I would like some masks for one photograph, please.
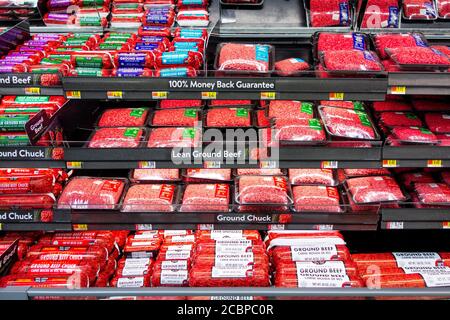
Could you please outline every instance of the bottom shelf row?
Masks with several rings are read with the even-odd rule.
[[[40,232],[16,233],[6,233],[0,239],[1,262],[5,262],[0,268],[0,288],[20,287],[69,289],[114,287],[118,288],[171,287],[264,287],[287,288],[362,288],[375,289],[398,288],[440,288],[450,287],[450,252],[447,241],[443,251],[421,251],[422,247],[415,251],[388,251],[384,248],[378,252],[368,252],[366,243],[354,239],[355,235],[349,234],[350,242],[355,242],[354,248],[349,248],[344,235],[337,231],[269,231],[265,233],[253,230],[216,231],[162,230],[156,231],[95,231],[44,233]]]

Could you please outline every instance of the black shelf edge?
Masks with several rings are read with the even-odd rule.
[[[0,223],[0,231],[71,231],[73,226],[69,223]]]
[[[450,222],[428,221],[430,222],[420,221],[382,221],[380,225],[380,230],[450,230]]]
[[[430,160],[430,156],[431,157],[436,160],[450,160],[450,147],[441,147],[430,145],[414,145],[408,146],[407,145],[399,147],[383,146],[383,159],[408,160]]]
[[[408,208],[394,209],[383,208],[381,211],[381,217],[382,221],[392,221],[415,222],[443,222],[450,221],[450,208]]]

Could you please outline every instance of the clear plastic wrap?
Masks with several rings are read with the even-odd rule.
[[[318,212],[342,212],[344,211],[340,204],[340,198],[338,189],[336,187],[318,186],[293,186],[294,207],[295,211],[300,212],[305,212],[309,211]]]
[[[433,144],[439,143],[438,142],[436,135],[426,128],[420,127],[402,127],[398,126],[391,129],[391,133],[398,142],[412,144],[416,143]]]
[[[160,185],[156,184],[138,184],[136,185],[132,185],[127,191],[124,198],[121,211],[126,212],[170,212],[175,210],[174,206],[174,202],[176,190],[176,186],[165,184]]]
[[[271,70],[272,66],[270,65],[271,61],[271,56],[273,49],[271,45],[257,44],[248,44],[224,43],[218,47],[218,59],[216,67],[216,70],[227,71],[246,71],[267,72]]]
[[[313,185],[336,186],[338,183],[336,177],[332,169],[295,169],[293,168],[288,170],[289,180],[291,185]]]
[[[332,72],[376,72],[383,71],[384,69],[377,56],[374,52],[369,51],[351,50],[337,50],[333,51],[325,51],[320,54],[322,66],[323,66],[325,71]]]
[[[92,136],[88,144],[88,148],[136,148],[140,145],[144,135],[146,131],[142,128],[136,127],[117,127],[113,128],[100,128],[95,131]]]
[[[190,127],[194,126],[200,119],[198,110],[194,108],[185,108],[181,109],[159,110],[155,110],[151,117],[150,126],[165,126],[169,127],[173,126],[177,127],[184,127],[182,126]]]
[[[190,184],[185,187],[180,211],[185,212],[203,212],[207,211],[220,212],[228,212],[230,209],[229,205],[230,197],[230,186],[226,184]]]
[[[108,109],[103,112],[99,120],[98,125],[100,127],[141,127],[145,125],[148,112],[148,108],[120,108],[116,109]]]
[[[194,182],[217,181],[231,181],[231,169],[186,169],[184,175],[185,181],[190,183]]]
[[[389,127],[398,126],[422,126],[422,122],[419,117],[415,114],[410,112],[382,112],[379,116],[379,121],[384,125]]]
[[[450,133],[450,114],[436,113],[426,113],[424,116],[426,125],[430,130],[431,131],[435,133]]]
[[[273,101],[270,101],[268,109],[268,118],[279,118],[284,119],[288,118],[303,119],[310,119],[314,117],[314,105],[309,102],[294,101],[286,100],[277,100]]]
[[[171,128],[163,127],[161,128],[155,128],[151,129],[148,141],[147,147],[152,148],[162,148],[185,147],[195,147],[200,145],[202,139],[200,130],[192,127],[179,128],[181,127]]]
[[[426,204],[443,204],[450,205],[450,188],[447,184],[441,183],[415,183],[414,188],[420,202]]]
[[[391,176],[372,176],[368,177],[360,177],[348,179],[346,181],[347,188],[351,196],[356,204],[365,204],[372,203],[402,201],[406,200],[406,197],[396,181]]]
[[[134,169],[131,174],[130,178],[134,181],[139,182],[152,182],[179,181],[180,179],[180,174],[179,169]]]
[[[208,110],[206,116],[206,127],[216,127],[220,128],[233,127],[249,127],[252,125],[251,112],[248,108],[213,108]]]
[[[278,205],[291,204],[292,202],[289,185],[287,179],[281,176],[241,176],[236,179],[236,192],[235,199],[238,204],[250,204],[254,205],[263,204],[274,204]]]

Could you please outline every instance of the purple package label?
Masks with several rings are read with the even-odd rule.
[[[119,77],[135,77],[142,76],[144,71],[144,68],[118,68],[116,74]]]
[[[49,0],[48,5],[49,8],[54,8],[69,7],[71,4],[72,3],[68,0]]]

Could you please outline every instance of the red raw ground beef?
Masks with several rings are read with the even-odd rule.
[[[401,69],[397,64],[397,63],[393,61],[393,60],[389,58],[389,59],[382,60],[381,62],[385,70],[385,71],[390,72],[400,72],[401,70]]]
[[[369,176],[388,175],[390,174],[389,170],[384,168],[380,168],[382,169],[345,169],[343,170],[346,177],[352,177]]]
[[[240,204],[287,204],[291,203],[288,193],[288,187],[287,178],[280,176],[241,176],[237,179],[236,192],[236,201]]]
[[[376,138],[375,132],[369,119],[369,117],[367,113],[357,111],[339,108],[327,107],[322,107],[321,112],[322,120],[330,133],[335,136],[346,138],[351,138],[372,140]]]
[[[401,101],[393,100],[388,100],[384,101],[381,101],[373,102],[372,107],[373,105],[373,110],[377,112],[382,112],[391,111],[404,112],[413,111],[412,107],[408,102],[400,100]]]
[[[145,125],[146,120],[148,113],[148,108],[120,108],[118,109],[113,109],[105,110],[99,120],[98,125],[100,127],[141,127]]]
[[[412,113],[408,112],[382,112],[379,117],[380,122],[384,125],[389,127],[394,126],[422,126],[422,122],[418,116]]]
[[[366,10],[363,17],[361,28],[397,28],[398,26],[400,11],[398,5],[399,5],[397,0],[367,0]]]
[[[268,110],[268,118],[281,118],[285,119],[288,118],[305,119],[309,119],[313,118],[314,114],[314,107],[312,103],[307,102],[284,100],[276,100],[270,102]]]
[[[334,51],[325,51],[323,54],[323,58],[324,68],[329,71],[382,71],[383,67],[379,61],[375,53],[370,51],[350,50],[338,50]]]
[[[321,142],[326,141],[326,137],[325,132],[319,120],[317,119],[299,119],[289,118],[287,119],[276,119],[273,129],[261,129],[262,135],[263,143],[267,143],[272,146],[276,146],[280,142]]]
[[[199,114],[197,109],[189,108],[185,108],[181,109],[159,110],[154,111],[153,117],[151,123],[152,126],[195,126],[196,122],[199,121]]]
[[[226,43],[221,48],[219,53],[218,70],[252,71],[265,72],[269,71],[269,62],[270,46],[266,45],[241,44],[231,43]]]
[[[408,173],[403,173],[400,177],[401,182],[402,180],[402,184],[408,188],[412,186],[413,186],[414,183],[431,183],[436,182],[430,173],[422,172],[406,172]]]
[[[431,48],[435,49],[441,52],[449,57],[450,57],[450,47],[442,45],[434,45],[436,46],[431,46]],[[449,10],[450,8],[450,0],[449,2]]]
[[[245,108],[214,108],[208,110],[206,120],[206,126],[211,127],[251,127],[251,114],[249,109]]]
[[[252,101],[250,100],[211,100],[209,103],[210,106],[247,106],[252,105]]]
[[[346,182],[349,191],[355,203],[360,204],[394,201],[403,201],[406,199],[402,191],[396,181],[391,176],[371,176],[369,177],[362,177],[347,179]]]
[[[142,128],[132,127],[119,127],[115,128],[101,128],[96,130],[93,135],[88,145],[89,148],[136,148],[139,146],[144,133],[144,131]]]
[[[440,173],[440,174],[442,181],[448,185],[450,185],[450,171],[444,171]]]
[[[271,124],[270,120],[266,115],[266,114],[265,110],[257,110],[256,112],[257,126],[260,127],[269,127]]]
[[[348,109],[363,111],[365,111],[363,103],[358,101],[333,101],[329,100],[331,101],[320,101],[320,105],[323,106],[336,107]]]
[[[348,26],[351,22],[351,15],[350,6],[348,0],[329,0],[325,1],[319,0],[310,0],[310,16],[311,26],[314,27],[342,26]]]
[[[449,58],[438,50],[434,50],[430,48],[420,47],[407,47],[403,48],[391,48],[386,51],[390,56],[397,64],[402,65],[435,65],[446,66],[450,68],[450,62]]]
[[[162,148],[185,147],[195,147],[199,145],[201,141],[201,134],[200,130],[190,127],[184,128],[153,128],[150,133],[149,140],[147,146],[150,148]]]
[[[377,212],[380,206],[379,203],[373,204],[366,204],[362,205],[360,204],[356,204],[353,200],[351,196],[347,198],[348,202],[351,212]],[[400,206],[396,203],[382,203],[381,206],[383,208],[400,208]]]
[[[142,182],[149,181],[176,181],[180,179],[179,169],[134,169],[132,175],[132,179]]]
[[[254,169],[240,168],[242,169],[237,169],[237,176],[248,175],[281,175],[284,173],[280,170],[282,169]]]
[[[447,184],[441,183],[415,183],[414,187],[420,202],[426,204],[431,204],[435,203],[439,204],[450,204],[450,188]]]
[[[291,185],[315,185],[334,186],[338,183],[335,179],[334,174],[332,169],[289,169],[288,172]]]
[[[230,181],[231,179],[231,169],[187,169],[184,176],[185,176],[186,181],[192,182],[197,181],[209,180],[226,181]]]
[[[354,50],[352,49],[361,50],[366,50],[368,47],[368,42],[366,38],[363,34],[359,33],[335,33],[321,32],[318,37],[317,42],[317,51],[320,52],[331,50]]]
[[[435,133],[450,133],[450,114],[434,113],[429,113],[425,114],[425,122],[430,130]]]
[[[128,189],[123,202],[122,207],[122,212],[170,212],[175,210],[173,205],[176,189],[175,185],[161,184],[136,184],[138,185],[133,185]]]
[[[309,63],[299,58],[288,58],[290,59],[286,59],[279,61],[277,61],[274,66],[276,71],[279,76],[292,76],[297,74],[302,71],[308,70],[311,68],[310,67]]]
[[[448,0],[436,0],[438,12],[438,16],[441,17],[448,19],[450,16],[450,1]]]
[[[433,144],[438,143],[437,137],[429,130],[427,128],[417,127],[399,127],[392,128],[391,132],[394,138],[400,142],[415,143],[426,143]]]
[[[383,34],[379,34],[375,35],[375,39],[374,42],[379,54],[380,58],[385,59],[388,57],[385,49],[389,48],[410,47],[417,47],[419,46],[423,47],[427,46],[426,41],[421,35],[417,34],[412,34],[408,33],[402,34],[397,34],[385,33]]]
[[[450,146],[450,134],[439,134],[438,133],[437,138],[439,141],[439,145],[442,146]]]
[[[340,205],[340,201],[339,192],[336,187],[322,186],[293,186],[294,207],[297,212],[311,211],[322,212],[341,212],[343,211]]]
[[[185,108],[200,108],[203,106],[203,102],[200,100],[161,100],[158,106],[162,109]]]
[[[404,16],[408,19],[431,20],[435,19],[437,16],[435,5],[432,0],[403,0],[403,12]]]
[[[448,102],[437,100],[427,100],[414,99],[412,102],[413,106],[416,111],[428,111],[432,112],[437,111],[448,111],[450,107],[450,103]]]
[[[229,212],[230,189],[229,185],[225,184],[188,184],[185,188],[181,207],[179,211],[186,212],[203,212],[207,211],[220,212]]]
[[[119,202],[126,183],[123,180],[87,177],[74,177],[69,182],[64,189],[58,201],[58,208],[75,209],[114,209]]]

